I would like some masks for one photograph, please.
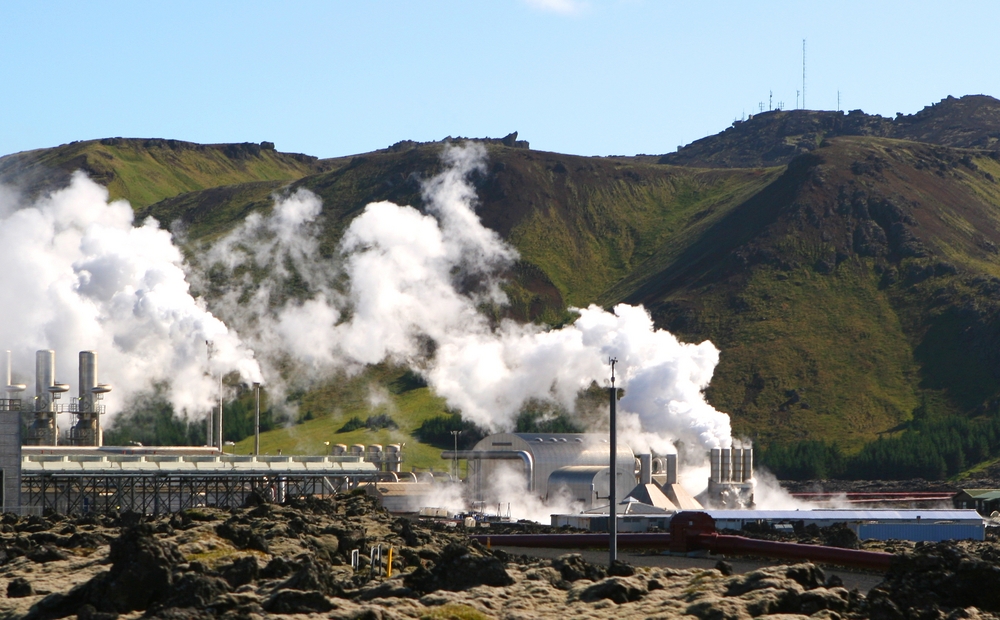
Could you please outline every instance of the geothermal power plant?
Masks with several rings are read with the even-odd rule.
[[[333,444],[328,455],[298,455],[224,454],[220,433],[209,434],[208,446],[104,446],[101,418],[106,411],[101,401],[112,385],[99,382],[97,352],[79,351],[77,395],[63,402],[70,386],[57,380],[54,350],[36,352],[34,396],[28,402],[26,384],[13,384],[8,351],[6,397],[0,401],[0,501],[4,511],[37,514],[50,511],[66,514],[117,511],[159,514],[201,506],[235,507],[245,504],[252,495],[259,500],[279,502],[294,496],[328,496],[360,488],[379,499],[386,509],[401,514],[434,516],[477,526],[501,521],[502,501],[517,501],[519,497],[503,498],[496,515],[482,509],[498,499],[490,492],[497,477],[513,477],[528,495],[553,505],[572,506],[573,511],[551,515],[551,525],[606,533],[612,523],[624,534],[669,531],[681,520],[696,524],[688,515],[701,515],[722,527],[740,530],[744,525],[847,524],[859,537],[934,540],[957,538],[984,539],[986,521],[974,510],[909,509],[901,510],[761,510],[755,504],[755,471],[753,447],[739,443],[707,451],[708,475],[702,491],[694,497],[679,481],[691,483],[677,454],[637,453],[624,443],[617,441],[613,472],[611,465],[611,438],[602,433],[498,433],[485,437],[471,449],[443,451],[441,471],[406,471],[401,444]],[[433,505],[445,485],[459,484],[467,505],[462,509]],[[61,432],[56,421],[59,413],[70,413],[73,424]],[[460,460],[466,463],[467,478],[460,481],[453,475]]]

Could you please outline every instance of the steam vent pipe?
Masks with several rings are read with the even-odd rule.
[[[105,393],[111,391],[110,385],[97,383],[97,355],[96,351],[80,351],[79,356],[79,382],[76,412],[78,420],[71,432],[71,444],[78,446],[101,446],[103,442],[102,430],[100,422],[102,407],[99,403]]]
[[[36,366],[35,370],[36,386],[33,411],[34,417],[32,424],[28,430],[27,445],[56,445],[58,434],[56,423],[56,407],[54,401],[57,397],[55,378],[55,352],[51,350],[38,350],[36,354]]]

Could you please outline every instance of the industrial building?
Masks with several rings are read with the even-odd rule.
[[[491,499],[483,496],[489,483],[501,474],[501,468],[511,468],[523,477],[527,492],[544,500],[552,498],[558,493],[568,492],[571,500],[580,502],[589,507],[608,501],[610,448],[607,436],[593,433],[576,434],[572,433],[545,434],[541,433],[501,433],[488,436],[480,441],[470,450],[444,452],[441,459],[462,459],[468,462],[468,481],[474,502]],[[638,461],[628,445],[618,444],[616,459],[616,473],[620,501],[635,484]],[[661,462],[660,467],[666,470],[666,464]]]
[[[944,540],[985,540],[986,521],[974,510],[718,510],[708,509],[703,511],[714,519],[716,529],[741,531],[746,524],[767,525],[780,530],[784,528],[790,531],[799,526],[815,525],[821,528],[843,523],[862,540],[902,540],[936,542]],[[629,510],[628,502],[623,502],[618,511],[619,532],[667,531],[674,513],[658,514],[648,511]],[[595,532],[607,531],[608,525],[607,507],[601,511],[579,514],[551,515],[551,525],[558,527],[568,526]]]
[[[57,401],[70,387],[55,380],[55,351],[44,350],[36,352],[35,393],[31,406],[25,409],[19,396],[27,386],[12,383],[9,351],[7,357],[6,399],[0,400],[0,504],[5,512],[38,513],[48,510],[64,513],[79,513],[129,510],[153,515],[198,506],[232,507],[242,505],[252,493],[275,502],[290,496],[327,495],[348,490],[367,482],[400,480],[401,445],[333,445],[329,456],[227,455],[220,450],[221,446],[179,447],[104,446],[101,416],[105,410],[100,400],[112,387],[97,381],[97,353],[87,350],[79,353],[79,392],[66,407]],[[77,417],[75,423],[62,434],[57,425],[57,415],[65,411]],[[22,438],[21,411],[32,414],[26,436]]]

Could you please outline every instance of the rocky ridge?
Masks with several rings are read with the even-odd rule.
[[[737,575],[722,561],[713,569],[636,568],[622,562],[607,570],[571,553],[554,560],[540,560],[485,548],[455,529],[427,526],[387,514],[362,495],[353,494],[330,500],[299,500],[282,506],[263,504],[230,511],[200,508],[150,519],[133,514],[72,518],[57,515],[22,518],[4,515],[0,531],[0,618],[49,619],[71,617],[93,620],[120,618],[257,618],[274,616],[340,618],[534,618],[546,617],[747,618],[753,617],[896,618],[994,617],[1000,610],[999,549],[991,543],[920,545],[899,556],[885,580],[868,594],[848,590],[813,564],[767,567]],[[393,547],[391,578],[373,573],[367,557],[372,546]],[[357,571],[350,564],[353,549],[360,550]]]
[[[717,134],[703,138],[660,157],[659,162],[665,164],[714,168],[742,168],[780,166],[788,164],[793,157],[818,149],[826,139],[843,136],[866,136],[907,140],[957,148],[996,150],[1000,144],[1000,101],[985,95],[969,95],[959,98],[950,96],[911,115],[898,114],[893,119],[854,110],[849,112],[809,110],[771,110],[732,122],[732,126]]]

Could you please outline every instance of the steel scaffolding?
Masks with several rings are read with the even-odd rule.
[[[62,514],[77,514],[130,511],[155,515],[204,506],[230,508],[242,506],[253,492],[268,501],[281,502],[294,497],[333,495],[354,488],[363,482],[374,481],[375,475],[368,473],[325,475],[313,473],[249,474],[245,473],[228,475],[196,473],[154,473],[144,474],[125,472],[121,473],[64,473],[24,474],[22,478],[22,505],[46,512],[52,511]]]

